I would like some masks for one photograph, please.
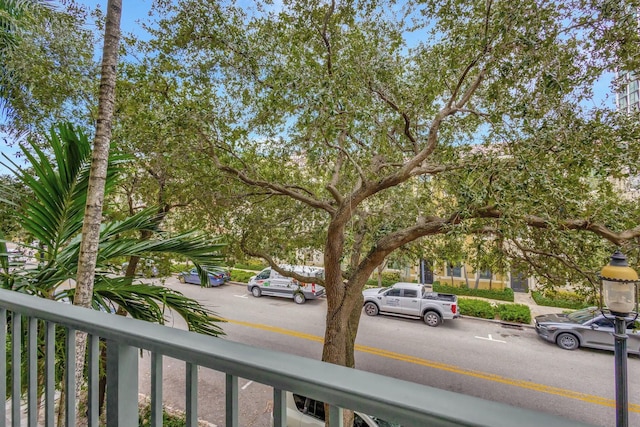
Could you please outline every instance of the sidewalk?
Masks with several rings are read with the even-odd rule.
[[[523,304],[529,306],[531,312],[532,324],[534,318],[539,315],[545,314],[556,313],[561,313],[569,309],[564,308],[545,306],[541,306],[536,303],[531,296],[530,292],[528,293],[518,292],[514,292],[514,303]]]

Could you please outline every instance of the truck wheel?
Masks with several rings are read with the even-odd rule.
[[[366,314],[370,316],[374,316],[378,315],[379,311],[379,310],[376,304],[371,302],[367,302],[364,306],[364,310]]]
[[[442,320],[440,316],[437,312],[433,311],[428,311],[424,314],[423,318],[424,322],[429,326],[434,327],[436,327],[442,323]]]
[[[306,299],[303,293],[295,293],[293,298],[296,304],[301,304],[305,303]]]
[[[261,289],[259,287],[255,286],[251,289],[252,296],[253,295],[255,297],[260,297],[261,295]]]

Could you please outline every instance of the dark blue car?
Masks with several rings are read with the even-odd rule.
[[[192,268],[189,272],[182,272],[178,274],[178,278],[181,283],[185,283],[196,284],[200,285],[201,281],[196,268]],[[223,272],[209,272],[208,275],[209,279],[209,283],[207,287],[216,287],[221,285],[226,282]]]

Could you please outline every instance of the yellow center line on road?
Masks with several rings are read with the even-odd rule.
[[[540,384],[534,382],[509,378],[494,374],[470,370],[451,365],[372,347],[356,344],[355,350],[361,352],[401,361],[440,370],[522,388],[548,394],[556,395],[604,406],[611,407],[616,407],[615,400],[552,386]],[[230,319],[225,319],[227,322],[243,326],[295,337],[320,343],[324,341],[323,337],[318,336],[267,325],[253,323]],[[629,403],[629,411],[640,413],[640,405]]]

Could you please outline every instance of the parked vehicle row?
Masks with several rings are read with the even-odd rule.
[[[418,283],[399,282],[389,287],[372,288],[363,291],[363,310],[369,317],[380,314],[422,319],[428,326],[437,327],[445,320],[460,318],[457,295],[432,292],[430,287]],[[614,351],[614,327],[612,318],[597,307],[591,307],[569,313],[556,313],[537,316],[534,320],[534,326],[539,337],[566,350],[574,350],[580,347]],[[309,282],[305,283],[279,273],[271,268],[266,268],[250,278],[247,284],[247,289],[254,297],[273,296],[293,299],[297,304],[302,304],[307,300],[325,297],[325,288],[311,280],[324,277],[324,269],[318,267],[286,265],[280,268],[310,278]],[[628,353],[640,355],[640,321],[636,320],[637,316],[633,315],[627,319]],[[220,286],[230,280],[230,272],[221,268],[208,272],[209,286],[214,287]],[[193,268],[188,272],[182,272],[177,276],[181,283],[201,284],[197,269]]]

